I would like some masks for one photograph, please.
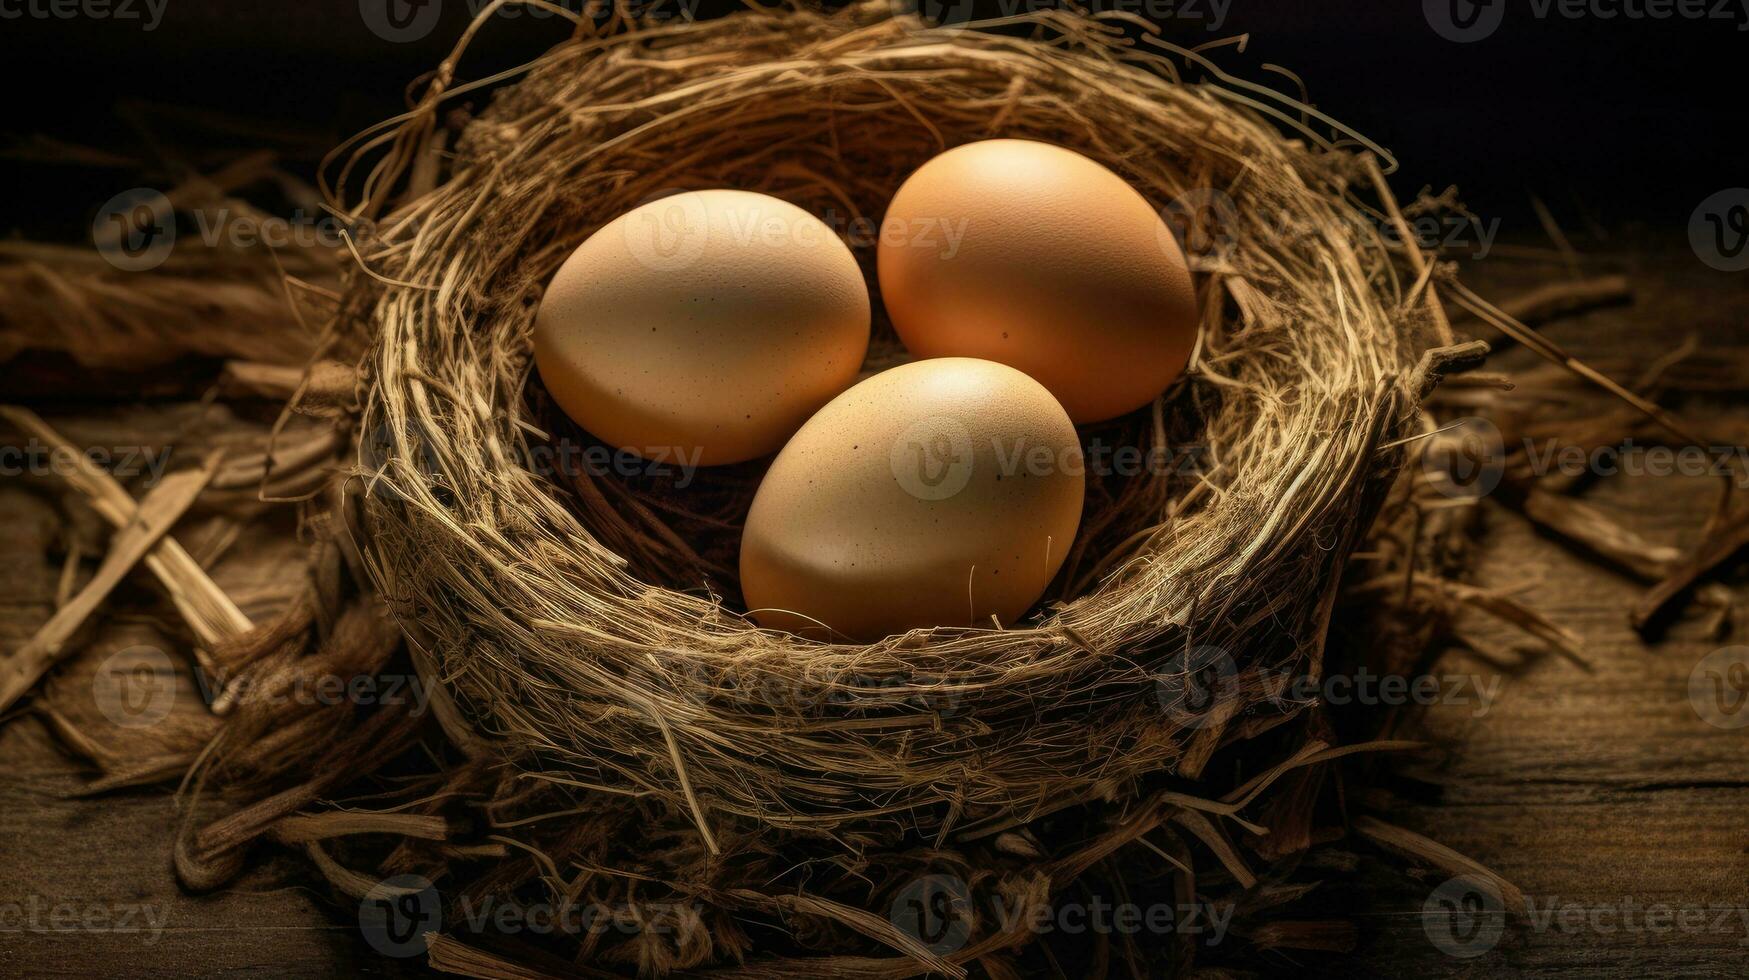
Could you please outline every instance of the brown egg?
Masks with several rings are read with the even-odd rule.
[[[709,190],[665,196],[614,219],[583,242],[561,266],[546,291],[534,324],[534,355],[541,379],[561,409],[601,441],[648,458],[694,466],[738,462],[777,451],[814,411],[854,381],[868,347],[870,315],[866,284],[850,251],[826,225],[802,209],[773,197],[739,190]]]
[[[739,562],[743,593],[758,623],[819,639],[870,641],[915,627],[1014,624],[1039,600],[1072,546],[1084,498],[1082,453],[1073,424],[1046,388],[1015,369],[980,359],[942,358],[905,364],[862,381],[827,404],[786,445],[762,480],[745,525]]]
[[[1167,225],[1142,196],[1111,171],[1076,152],[1041,142],[1000,138],[963,145],[936,156],[912,174],[895,194],[882,225],[878,270],[881,293],[894,326],[907,347],[919,357],[964,356],[994,360],[1023,370],[1049,388],[1078,424],[1109,419],[1148,404],[1182,372],[1194,344],[1198,319],[1191,278],[1184,258]]]

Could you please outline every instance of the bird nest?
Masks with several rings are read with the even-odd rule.
[[[980,29],[934,26],[870,2],[833,14],[749,10],[710,23],[581,22],[571,39],[536,60],[474,115],[445,111],[472,88],[451,81],[465,39],[410,113],[367,135],[330,192],[359,229],[342,323],[367,348],[361,443],[364,560],[413,641],[419,666],[444,682],[451,733],[551,790],[682,815],[713,852],[738,833],[815,833],[869,847],[889,838],[934,841],[1002,830],[1082,802],[1123,799],[1152,777],[1196,775],[1214,750],[1281,720],[1283,684],[1317,669],[1340,571],[1401,467],[1427,373],[1416,364],[1436,333],[1421,256],[1403,248],[1375,148],[1300,103],[1232,79],[1124,17],[1037,12]],[[830,644],[757,628],[741,613],[731,557],[761,463],[700,470],[682,480],[562,461],[588,438],[552,410],[531,367],[531,327],[544,284],[583,238],[625,211],[672,191],[724,187],[759,191],[796,203],[845,233],[873,287],[873,229],[902,179],[944,148],[991,137],[1031,138],[1071,148],[1113,169],[1168,217],[1192,263],[1201,311],[1200,336],[1184,379],[1141,413],[1080,431],[1089,459],[1142,459],[1140,467],[1089,468],[1087,507],[1075,548],[1046,599],[1024,623],[914,631],[866,645]],[[877,305],[870,370],[904,357]]]

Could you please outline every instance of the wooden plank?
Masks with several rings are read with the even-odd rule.
[[[197,896],[181,891],[171,870],[171,845],[179,817],[173,799],[162,791],[143,791],[91,799],[63,798],[80,784],[65,763],[58,773],[0,779],[0,904],[7,918],[0,933],[0,975],[44,977],[114,976],[179,978],[222,974],[296,978],[429,975],[414,961],[380,957],[360,937],[355,905],[351,917],[293,851],[264,848],[257,851],[258,868],[217,894]],[[18,736],[6,734],[0,744],[12,749]],[[37,727],[28,722],[7,728]]]

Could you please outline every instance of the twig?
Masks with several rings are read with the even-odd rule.
[[[1181,810],[1172,815],[1172,821],[1184,827],[1203,842],[1211,850],[1226,869],[1243,888],[1251,888],[1256,882],[1256,877],[1249,869],[1242,858],[1216,826],[1198,813],[1190,810]]]
[[[1662,620],[1671,602],[1690,588],[1700,579],[1727,561],[1749,544],[1749,519],[1740,517],[1727,523],[1681,559],[1660,582],[1644,594],[1635,604],[1630,614],[1631,621],[1636,630],[1643,633]]]
[[[190,507],[217,468],[221,454],[217,451],[207,456],[200,468],[167,474],[143,500],[127,524],[123,525],[112,539],[110,551],[91,581],[70,601],[59,609],[25,645],[0,661],[0,712],[9,708],[32,687],[66,652],[66,643],[128,572],[138,564]]]
[[[1377,158],[1369,154],[1364,157],[1368,174],[1381,201],[1384,205],[1399,238],[1403,243],[1410,262],[1419,279],[1426,280],[1432,273],[1419,247],[1418,240],[1411,232],[1377,162]],[[1451,346],[1454,342],[1449,320],[1440,302],[1434,285],[1429,280],[1425,293],[1426,305],[1434,319],[1436,332],[1442,346]]]
[[[1673,414],[1647,400],[1570,355],[1562,348],[1483,299],[1461,283],[1455,282],[1451,286],[1458,303],[1509,336],[1524,344],[1538,354],[1617,396],[1688,444],[1702,446],[1711,444],[1691,434]]]
[[[1470,370],[1484,363],[1490,351],[1490,345],[1478,340],[1443,347],[1431,348],[1424,352],[1418,363],[1413,375],[1419,396],[1424,400],[1450,375]]]
[[[195,560],[173,538],[159,541],[146,555],[143,562],[163,584],[180,613],[203,645],[210,647],[254,629],[254,624],[212,580]],[[119,483],[29,409],[0,405],[0,417],[34,436],[73,463],[70,469],[56,471],[84,496],[95,511],[116,528],[124,527],[136,517],[136,502]]]
[[[1549,283],[1498,303],[1498,310],[1528,327],[1600,307],[1630,301],[1633,293],[1628,279],[1620,274],[1572,281]]]
[[[1597,508],[1566,496],[1532,487],[1521,494],[1505,494],[1503,499],[1516,505],[1520,512],[1535,525],[1612,563],[1643,580],[1658,581],[1681,559],[1681,552],[1675,548],[1650,542]]]
[[[447,839],[450,831],[442,815],[367,811],[332,810],[315,813],[300,813],[285,817],[274,825],[271,832],[275,840],[288,844],[304,843],[357,834],[395,834],[417,839],[441,841]]]
[[[1362,836],[1388,851],[1414,859],[1419,859],[1455,875],[1470,875],[1494,887],[1507,907],[1520,912],[1528,911],[1524,893],[1505,878],[1462,854],[1417,833],[1362,815],[1353,820],[1353,829]]]

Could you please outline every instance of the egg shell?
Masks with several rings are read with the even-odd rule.
[[[739,189],[677,193],[645,204],[607,223],[579,246],[558,269],[540,304],[533,331],[535,361],[542,381],[563,412],[603,442],[650,459],[705,465],[738,462],[776,452],[814,411],[853,382],[868,348],[870,309],[865,280],[849,249],[823,222],[793,204]]]
[[[994,360],[1020,369],[1048,387],[1078,424],[1109,419],[1147,405],[1182,372],[1196,339],[1198,313],[1189,269],[1168,225],[1138,192],[1108,168],[1069,149],[1031,140],[997,139],[961,145],[932,158],[902,184],[883,219],[878,258],[879,285],[886,308],[902,341],[918,357],[965,356]]]
[[[977,359],[945,358],[909,363],[869,377],[832,400],[801,428],[775,459],[758,490],[744,527],[740,558],[741,585],[750,611],[759,624],[814,638],[869,642],[916,627],[953,626],[1011,626],[1038,601],[1070,550],[1082,511],[1085,482],[1081,445],[1065,411],[1042,385],[1011,367]]]

